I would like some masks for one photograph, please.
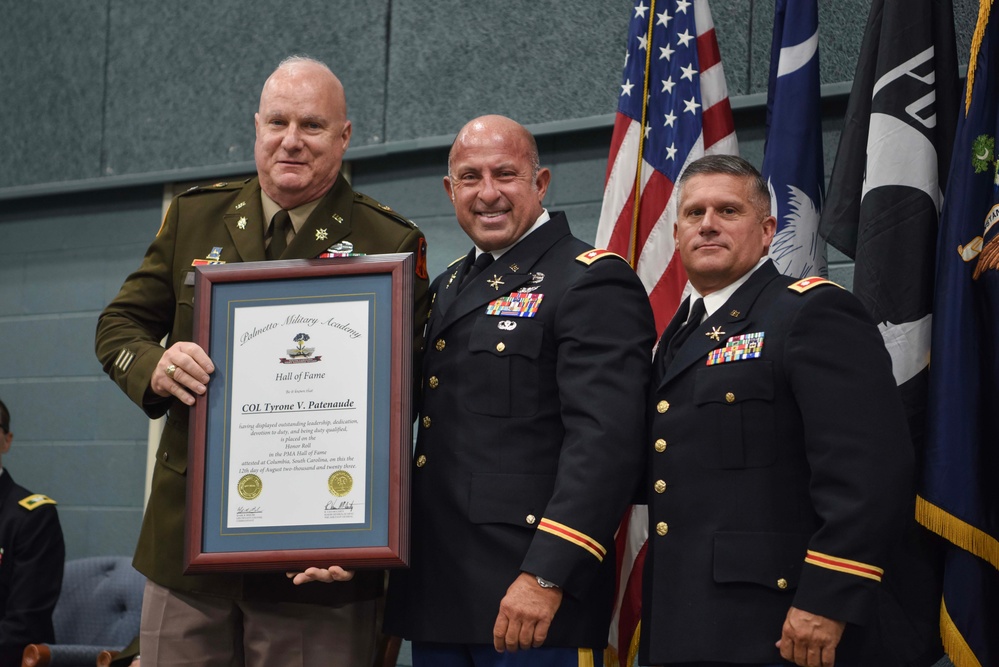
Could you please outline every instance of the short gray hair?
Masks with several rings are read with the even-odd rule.
[[[724,174],[748,179],[752,188],[751,203],[765,217],[771,214],[771,199],[769,189],[766,182],[758,170],[746,160],[738,156],[732,155],[706,155],[690,163],[683,172],[677,183],[679,194],[678,202],[682,202],[683,187],[690,178],[700,175]]]

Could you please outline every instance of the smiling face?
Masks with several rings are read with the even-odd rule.
[[[445,189],[454,206],[459,225],[481,250],[490,251],[505,248],[517,242],[543,212],[542,202],[550,180],[550,170],[537,168],[537,150],[532,138],[525,128],[510,119],[498,116],[486,116],[471,121],[460,132],[452,147],[449,159],[449,176],[444,179]]]
[[[682,184],[678,209],[678,218],[674,228],[674,239],[691,284],[701,295],[706,295],[730,285],[754,267],[767,253],[776,228],[776,220],[755,198],[751,180],[747,177],[721,173],[706,173],[692,176]]]
[[[330,189],[337,178],[351,135],[351,124],[346,118],[346,105],[342,85],[330,71],[318,63],[307,61],[297,61],[284,64],[276,70],[266,82],[261,93],[259,109],[255,117],[256,140],[254,154],[262,190],[285,210],[317,199]]]

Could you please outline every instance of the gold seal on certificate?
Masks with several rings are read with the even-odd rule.
[[[239,481],[237,487],[238,492],[241,497],[246,500],[251,500],[257,498],[260,494],[262,490],[262,481],[256,474],[245,474]]]
[[[347,495],[351,491],[353,484],[352,476],[347,472],[343,470],[339,470],[330,475],[328,482],[329,491],[335,496],[340,497]]]

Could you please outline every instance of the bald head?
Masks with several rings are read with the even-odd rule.
[[[536,141],[532,134],[520,124],[509,118],[499,115],[485,115],[469,121],[459,132],[452,144],[448,161],[448,174],[452,175],[452,168],[455,151],[459,145],[470,146],[489,141],[497,141],[505,143],[512,147],[521,145],[532,168],[532,176],[536,176],[540,167],[539,156]]]
[[[284,60],[264,83],[255,120],[256,135],[255,158],[261,189],[284,209],[294,208],[323,196],[336,181],[351,135],[351,124],[347,119],[344,89],[340,81],[325,64],[315,60],[297,56]]]
[[[344,88],[341,82],[325,63],[314,59],[302,56],[292,56],[282,61],[265,82],[261,93],[260,104],[264,105],[265,101],[275,90],[279,91],[290,83],[296,86],[312,86],[322,89],[329,95],[331,104],[335,106],[342,114],[343,119],[346,119],[346,104]]]

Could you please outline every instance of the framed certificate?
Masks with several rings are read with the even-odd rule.
[[[290,570],[335,564],[352,568],[406,566],[409,543],[409,462],[412,438],[411,387],[413,260],[409,253],[333,259],[280,261],[196,267],[194,341],[206,350],[216,366],[206,393],[191,410],[185,553],[185,573]]]

